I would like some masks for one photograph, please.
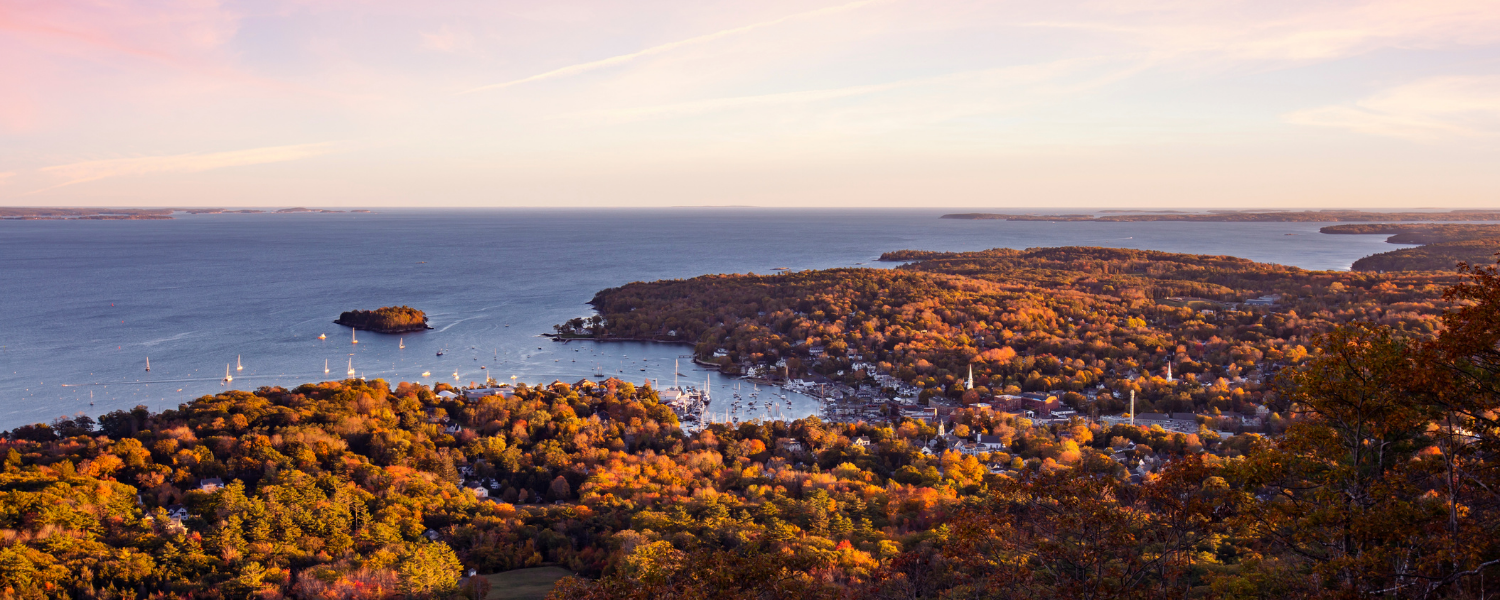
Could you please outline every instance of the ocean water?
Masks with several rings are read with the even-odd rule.
[[[592,313],[585,303],[600,289],[641,281],[719,273],[862,266],[886,268],[874,260],[884,251],[908,248],[952,251],[1070,245],[1090,245],[1229,255],[1314,269],[1346,269],[1359,257],[1396,248],[1379,236],[1321,235],[1318,223],[1066,223],[941,220],[942,210],[871,211],[739,209],[511,210],[383,210],[375,214],[183,215],[169,221],[0,221],[0,430],[81,412],[93,416],[141,404],[159,410],[226,389],[245,389],[343,378],[350,362],[367,379],[470,383],[490,373],[501,381],[575,381],[599,372],[637,382],[649,378],[667,386],[679,371],[685,384],[712,380],[716,397],[725,398],[735,382],[691,365],[686,346],[640,343],[555,343],[539,336],[558,322]],[[349,328],[331,324],[341,311],[403,304],[424,309],[434,330],[400,336],[360,332],[360,344],[351,344]],[[817,407],[810,398],[793,394],[791,416],[810,414]],[[243,365],[227,388],[219,382],[238,359]]]

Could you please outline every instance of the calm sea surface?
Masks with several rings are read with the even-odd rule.
[[[907,248],[956,251],[992,248],[1089,245],[1228,255],[1313,269],[1346,269],[1361,256],[1397,248],[1378,236],[1320,235],[1318,223],[1063,223],[939,220],[940,211],[887,211],[732,209],[581,210],[388,210],[376,214],[182,215],[171,221],[0,221],[0,429],[82,412],[93,416],[142,404],[158,411],[219,390],[226,366],[242,361],[230,389],[342,379],[351,361],[359,375],[391,381],[478,382],[486,372],[524,382],[574,381],[598,372],[638,382],[648,377],[668,386],[684,346],[636,343],[555,343],[537,336],[569,318],[591,314],[586,303],[597,290],[633,282],[719,273],[882,265],[873,261],[883,251]],[[358,345],[350,343],[350,329],[330,323],[344,310],[402,304],[423,309],[435,330],[399,336],[360,332]],[[724,398],[734,383],[683,361],[678,370],[700,386],[707,376]],[[794,417],[814,411],[812,399],[794,395]]]

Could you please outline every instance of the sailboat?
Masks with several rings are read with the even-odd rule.
[[[145,371],[149,372],[151,369],[149,359],[147,356],[146,360],[146,364]]]
[[[242,371],[243,369],[241,362],[240,356],[238,355],[237,354],[236,365],[236,371]]]
[[[355,374],[355,370],[352,367],[352,356],[349,360],[347,375],[352,378]]]
[[[424,377],[430,377],[430,372],[428,371],[424,371],[421,376]]]
[[[226,372],[225,377],[223,381],[225,383],[233,382],[233,378],[230,372],[229,366],[226,362]]]
[[[327,374],[330,372],[328,359],[325,359],[325,366],[324,373]]]
[[[400,340],[398,349],[404,349],[404,338],[401,338]]]
[[[358,344],[357,335],[357,330],[352,328],[351,329],[351,339],[353,344]]]
[[[321,334],[320,332],[320,336],[319,334],[318,339],[322,340],[326,340],[326,334]]]

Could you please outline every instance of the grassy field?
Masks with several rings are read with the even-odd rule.
[[[1206,310],[1219,310],[1224,308],[1224,303],[1208,299],[1189,297],[1170,297],[1159,301],[1160,304],[1176,307],[1186,307],[1197,311]]]
[[[491,586],[487,600],[541,600],[552,590],[556,581],[573,574],[570,570],[558,567],[534,567],[485,575]]]

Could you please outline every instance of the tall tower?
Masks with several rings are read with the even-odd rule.
[[[972,364],[970,364],[968,370],[968,375],[965,386],[965,390],[972,390],[974,387],[974,380]]]
[[[1170,360],[1167,364],[1166,373],[1166,379],[1169,381],[1173,381],[1172,366]]]

